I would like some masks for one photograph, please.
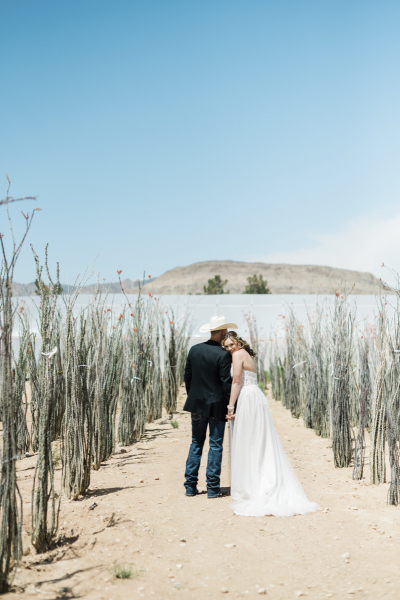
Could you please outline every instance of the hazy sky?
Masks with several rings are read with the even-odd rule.
[[[7,172],[12,181],[12,195],[37,195],[40,208],[17,269],[16,280],[25,283],[35,278],[29,243],[42,255],[48,241],[52,266],[60,261],[62,282],[73,279],[98,255],[95,270],[109,280],[121,268],[124,276],[136,278],[144,271],[156,277],[172,267],[213,259],[321,264],[372,271],[383,278],[382,261],[400,271],[400,3],[395,1],[255,0],[158,0],[1,0],[0,191],[5,196]],[[18,224],[20,211],[33,207],[28,204],[11,209]],[[6,231],[5,209],[1,209],[0,231]]]

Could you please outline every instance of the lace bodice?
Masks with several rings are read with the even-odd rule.
[[[256,385],[257,387],[257,374],[251,371],[247,370],[243,370],[242,373],[241,387],[246,386]]]

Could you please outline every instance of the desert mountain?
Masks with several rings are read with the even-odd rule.
[[[331,294],[338,289],[346,288],[349,292],[355,282],[354,294],[377,294],[384,288],[376,277],[369,273],[319,266],[237,262],[236,261],[211,261],[195,263],[185,267],[177,267],[168,271],[153,281],[151,285],[152,292],[158,294],[190,294],[203,293],[203,286],[207,284],[208,279],[212,278],[216,275],[220,275],[223,280],[229,280],[224,288],[232,293],[242,293],[247,285],[247,277],[261,274],[268,282],[268,286],[273,294],[314,294],[320,289],[322,293]]]
[[[383,285],[376,277],[369,273],[320,266],[255,263],[228,261],[209,261],[196,263],[185,267],[177,267],[168,271],[159,277],[146,282],[149,286],[148,290],[155,294],[190,294],[203,293],[203,286],[207,284],[208,280],[219,274],[223,280],[228,280],[224,289],[232,294],[243,292],[247,283],[247,278],[255,274],[261,274],[267,281],[272,293],[281,294],[314,294],[319,290],[324,294],[333,293],[338,289],[345,289],[349,291],[355,283],[354,293],[361,294],[376,294],[382,291]],[[34,283],[28,284],[13,283],[13,296],[26,296],[35,295],[36,288]],[[121,282],[126,293],[138,293],[139,280],[126,279]],[[104,292],[109,288],[110,293],[121,293],[119,282],[110,283],[104,283]],[[84,286],[81,293],[92,294],[95,290],[96,284]],[[63,285],[64,292],[68,290],[68,286]]]
[[[25,284],[13,283],[13,296],[36,296],[36,287],[35,283]],[[138,293],[138,289],[140,280],[133,281],[129,279],[122,280],[122,286],[126,293]],[[100,281],[103,285],[104,292],[108,290],[111,293],[121,293],[120,285],[118,281],[112,283]],[[86,294],[93,294],[98,284],[91,284],[83,287],[81,293]],[[71,291],[72,287],[62,283],[62,287],[65,292]]]

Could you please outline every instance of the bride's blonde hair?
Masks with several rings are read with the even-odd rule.
[[[249,354],[250,356],[255,357],[256,353],[252,349],[248,343],[244,340],[234,331],[228,331],[228,332],[224,337],[221,342],[221,344],[224,348],[224,342],[228,339],[230,339],[236,343],[241,349],[245,349]]]

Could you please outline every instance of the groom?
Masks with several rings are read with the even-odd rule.
[[[231,355],[222,348],[221,342],[228,329],[237,329],[237,325],[233,323],[227,323],[224,316],[216,316],[211,318],[210,322],[200,328],[200,332],[211,332],[210,340],[196,345],[191,348],[188,355],[185,371],[185,383],[188,396],[183,409],[191,413],[192,433],[192,440],[186,465],[185,480],[186,496],[194,496],[198,493],[197,486],[200,463],[207,430],[209,426],[209,446],[207,470],[206,474],[208,498],[214,498],[221,497],[220,478],[225,421],[231,388]]]

